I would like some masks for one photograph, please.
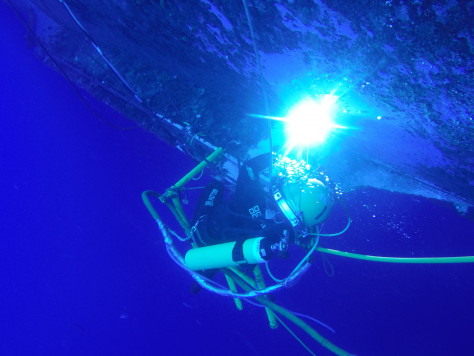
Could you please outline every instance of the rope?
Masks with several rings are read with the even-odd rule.
[[[106,57],[103,53],[99,46],[97,45],[89,34],[74,14],[70,8],[64,0],[59,0],[63,4],[70,15],[88,39],[92,45],[108,66],[114,73],[117,77],[133,95],[136,100],[140,103],[144,102],[139,98],[135,92],[128,83],[113,65]]]
[[[266,115],[269,116],[270,112],[267,94],[265,87],[262,67],[260,57],[257,46],[250,14],[248,8],[247,0],[242,0],[247,20],[250,30],[251,37],[257,62],[259,74],[259,79],[262,92],[264,100]],[[270,153],[274,152],[273,151],[272,134],[272,125],[271,120],[268,120],[269,128],[269,143]],[[273,157],[271,154],[270,159],[270,173],[273,166]]]
[[[277,319],[279,323],[283,325],[288,332],[307,350],[311,355],[316,356],[316,355],[292,330],[284,323],[282,319],[275,314],[275,318]]]
[[[143,124],[129,127],[124,127],[118,126],[108,121],[91,106],[84,97],[78,90],[71,79],[63,68],[48,50],[32,29],[20,14],[16,7],[12,3],[10,0],[5,0],[15,13],[15,14],[23,24],[26,28],[30,34],[45,53],[46,55],[51,61],[56,68],[63,76],[74,92],[87,108],[90,112],[107,125],[116,129],[123,130],[131,130],[139,128],[143,126]]]
[[[312,236],[316,236],[331,237],[337,236],[341,235],[347,231],[350,226],[352,222],[352,221],[349,217],[346,227],[341,231],[336,233],[330,234],[325,234],[317,232],[318,233],[309,233],[308,235]]]

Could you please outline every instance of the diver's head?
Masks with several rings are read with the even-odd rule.
[[[323,222],[328,216],[332,206],[332,201],[330,193],[326,186],[321,181],[313,178],[306,179],[295,182],[287,182],[279,187],[275,187],[274,192],[274,197],[278,205],[285,216],[289,220],[293,226],[303,225],[308,228],[310,228]]]
[[[294,214],[299,217],[306,226],[311,227],[319,224],[325,220],[329,213],[332,204],[328,190],[322,182],[313,178],[314,179],[309,179],[305,182],[296,183],[296,182],[285,184],[282,188],[282,193]]]
[[[328,177],[322,172],[317,170],[313,170],[305,161],[297,161],[281,155],[277,156],[275,154],[272,175],[272,188],[273,196],[284,216],[288,219],[298,235],[304,237],[317,225],[323,222],[329,214],[333,204],[334,193],[334,189]]]

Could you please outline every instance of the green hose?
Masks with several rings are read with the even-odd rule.
[[[363,260],[380,262],[393,263],[418,264],[431,264],[454,263],[474,263],[474,256],[441,257],[408,258],[396,257],[387,257],[366,255],[353,253],[325,248],[321,247],[317,247],[316,250],[323,253],[356,259]]]
[[[317,332],[310,326],[297,316],[291,312],[269,300],[269,299],[263,296],[257,296],[256,300],[261,304],[291,321],[292,322],[299,327],[322,346],[324,347],[336,355],[341,356],[350,356],[351,354],[345,350],[342,349],[334,344]],[[245,291],[248,292],[252,290],[253,288],[249,286],[237,275],[232,274],[229,270],[224,270],[225,274],[230,276],[235,282],[238,285]]]
[[[160,194],[154,191],[150,190],[145,190],[147,191],[142,192],[142,199],[144,204],[151,215],[155,221],[159,218],[159,217],[156,211],[152,205],[149,199],[149,196],[154,196],[158,198],[160,197]]]

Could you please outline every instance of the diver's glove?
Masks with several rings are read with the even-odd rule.
[[[290,237],[288,230],[285,229],[281,234],[279,240],[272,244],[271,249],[274,254],[277,258],[284,259],[288,258],[289,256],[289,252],[288,252]]]

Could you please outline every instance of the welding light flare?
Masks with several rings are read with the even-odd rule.
[[[290,148],[298,146],[312,146],[320,144],[324,142],[334,128],[347,129],[347,127],[335,124],[333,117],[337,104],[338,97],[332,94],[321,96],[318,101],[312,98],[308,98],[298,103],[290,109],[286,117],[277,117],[251,114],[252,117],[264,118],[284,122],[285,124],[285,131],[287,138],[287,144]]]

